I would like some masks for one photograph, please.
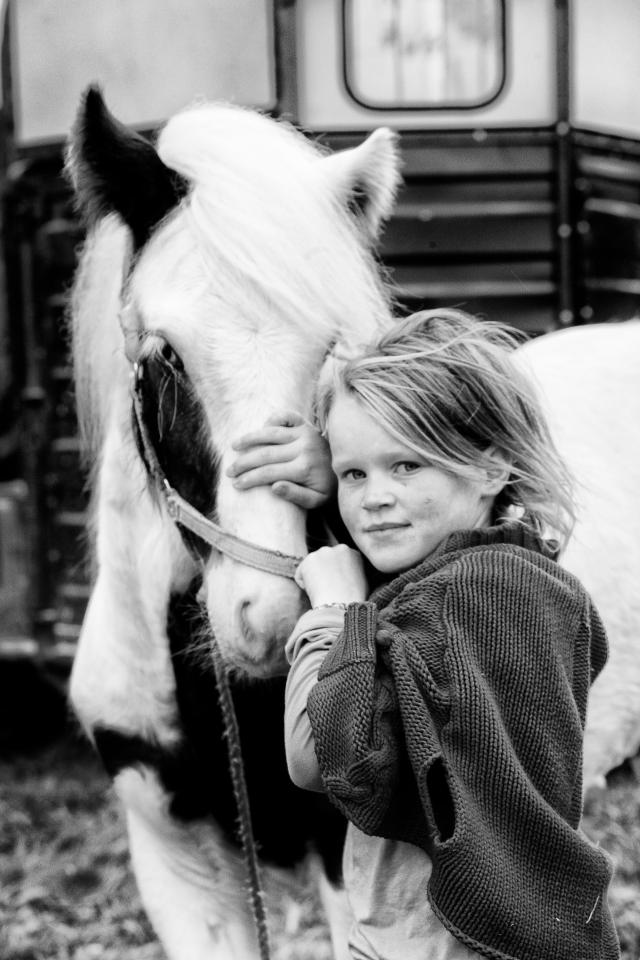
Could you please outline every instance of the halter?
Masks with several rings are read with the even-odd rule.
[[[144,361],[134,360],[132,364],[133,374],[133,386],[132,393],[133,409],[145,456],[147,469],[164,499],[169,515],[175,523],[187,529],[217,551],[244,565],[293,580],[302,558],[265,548],[231,534],[206,517],[181,496],[170,484],[161,466],[144,420],[141,392],[144,375]]]

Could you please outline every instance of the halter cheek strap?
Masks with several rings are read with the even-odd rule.
[[[144,420],[141,396],[141,386],[144,373],[143,364],[136,361],[132,364],[134,381],[132,393],[133,409],[144,452],[147,469],[163,496],[170,516],[175,523],[187,529],[217,551],[242,564],[268,573],[293,579],[302,558],[259,546],[229,533],[206,517],[190,504],[171,486],[160,464]]]
[[[220,552],[240,563],[273,574],[293,579],[302,558],[261,547],[227,532],[212,521],[206,518],[186,501],[168,484],[165,490],[165,499],[169,514],[176,523],[185,527]]]

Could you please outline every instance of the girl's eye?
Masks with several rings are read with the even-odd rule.
[[[351,481],[363,479],[365,475],[364,471],[356,468],[352,468],[347,470],[343,471],[340,478],[347,481]]]
[[[397,463],[396,468],[397,472],[401,474],[409,474],[417,471],[421,469],[421,465],[415,462],[409,461],[405,461]]]

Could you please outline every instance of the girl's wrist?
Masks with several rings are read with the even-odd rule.
[[[338,605],[347,606],[351,603],[361,602],[366,599],[366,594],[356,591],[336,591],[329,592],[319,591],[307,596],[312,607]]]

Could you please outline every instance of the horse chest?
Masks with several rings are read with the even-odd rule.
[[[168,797],[170,815],[183,824],[213,818],[228,841],[239,846],[237,835],[238,816],[229,767],[224,721],[220,707],[216,680],[204,650],[195,654],[192,647],[194,630],[201,635],[198,608],[191,593],[172,600],[168,623],[171,658],[175,675],[177,704],[182,736],[176,749],[170,751],[142,737],[127,735],[105,727],[94,729],[95,742],[107,771],[114,778],[125,768],[140,765],[153,769]],[[231,686],[238,723],[254,833],[261,857],[267,863],[283,868],[296,866],[311,848],[320,854],[329,880],[339,881],[345,822],[323,796],[303,791],[291,784],[285,760],[283,725],[285,679],[280,677],[262,681],[235,680]]]

